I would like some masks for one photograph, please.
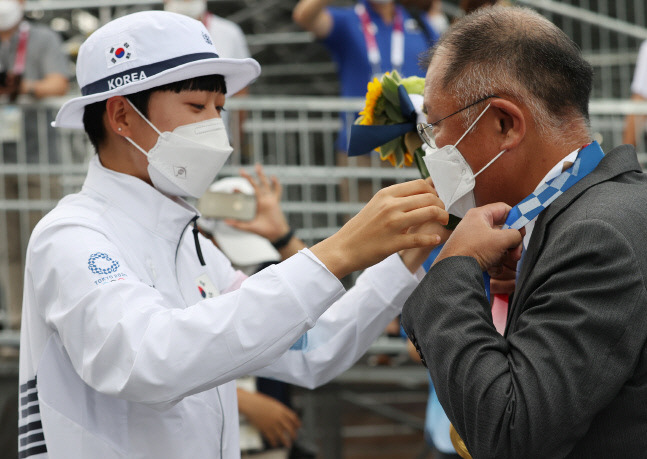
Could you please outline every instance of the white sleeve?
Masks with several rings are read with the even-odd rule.
[[[632,93],[639,95],[647,99],[647,40],[642,43],[640,48],[631,88]]]
[[[258,376],[268,377],[311,388],[324,384],[348,369],[362,356],[373,342],[384,330],[387,324],[401,312],[402,306],[424,275],[422,268],[413,276],[396,254],[367,270],[358,278],[356,284],[318,319],[316,326],[303,335],[279,360],[254,373]]]
[[[99,392],[140,403],[167,403],[230,381],[265,366],[280,356],[304,333],[313,326],[319,317],[344,291],[340,282],[311,254],[301,253],[244,281],[238,290],[188,306],[168,303],[158,290],[141,281],[125,261],[127,257],[99,230],[74,224],[47,228],[31,241],[28,256],[28,275],[35,302],[27,306],[35,309],[58,334],[75,370],[84,382]],[[90,268],[92,253],[108,254],[109,261],[120,266],[114,282],[98,283]]]

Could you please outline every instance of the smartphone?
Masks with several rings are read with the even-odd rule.
[[[7,84],[7,72],[5,71],[0,71],[0,87],[5,87]]]
[[[255,196],[238,192],[234,193],[216,192],[206,192],[199,200],[197,206],[203,217],[208,218],[221,219],[230,218],[245,221],[251,220],[255,217],[256,211],[256,200]]]

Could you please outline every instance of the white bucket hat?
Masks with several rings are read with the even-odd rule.
[[[282,257],[279,253],[266,238],[253,233],[236,229],[228,225],[224,221],[201,217],[198,222],[201,227],[212,234],[218,246],[231,262],[238,267],[252,267],[264,262],[280,261]],[[229,193],[240,192],[250,195],[255,195],[252,185],[243,177],[229,177],[219,180],[211,185],[207,193],[214,192],[220,192]],[[201,209],[200,201],[198,201],[198,209]]]
[[[76,69],[77,79],[82,96],[70,100],[62,106],[52,124],[56,127],[83,129],[82,120],[85,106],[118,95],[127,95],[171,83],[200,76],[220,74],[224,76],[228,94],[234,94],[254,81],[260,74],[260,65],[252,58],[240,59],[220,58],[207,30],[201,22],[183,15],[162,11],[145,11],[128,15],[114,20],[95,31],[80,47]]]

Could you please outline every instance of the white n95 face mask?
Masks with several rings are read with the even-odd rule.
[[[447,145],[438,149],[433,149],[423,142],[423,149],[425,153],[423,159],[431,177],[439,197],[443,202],[448,213],[461,218],[472,208],[476,207],[473,190],[475,185],[475,178],[480,174],[505,152],[505,149],[499,153],[479,171],[475,174],[456,146],[472,129],[490,106],[489,104],[454,145]]]
[[[18,0],[4,0],[0,2],[0,31],[7,31],[19,23],[23,16],[23,6]]]
[[[161,132],[129,101],[134,109],[159,135],[157,143],[147,152],[128,137],[124,137],[148,158],[148,172],[153,186],[160,191],[171,196],[188,196],[199,198],[209,187],[234,149],[230,146],[225,126],[221,118],[216,118],[180,126],[176,128],[171,132]]]

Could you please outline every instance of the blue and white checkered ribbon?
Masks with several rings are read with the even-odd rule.
[[[593,142],[581,150],[572,166],[558,176],[543,185],[510,210],[503,229],[520,229],[530,222],[552,203],[556,199],[568,189],[595,169],[605,154],[597,142]],[[433,250],[428,258],[423,264],[425,271],[429,270],[442,248],[443,244]],[[484,281],[487,298],[490,298],[490,275],[484,271]]]
[[[598,164],[604,156],[604,153],[597,142],[594,141],[580,151],[573,165],[558,176],[542,185],[539,189],[532,193],[511,209],[504,225],[502,229],[519,229],[525,226],[536,217],[556,199],[571,187],[597,167]]]

